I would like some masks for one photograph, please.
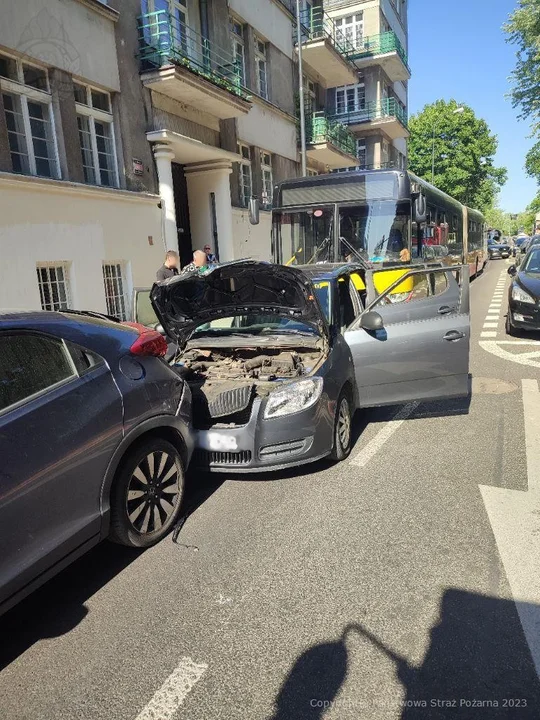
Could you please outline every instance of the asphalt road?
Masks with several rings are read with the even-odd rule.
[[[539,610],[540,464],[534,461],[540,406],[534,394],[540,370],[534,354],[539,345],[503,344],[508,261],[494,261],[471,288],[473,334],[471,346],[472,401],[429,405],[373,411],[356,418],[357,441],[350,460],[334,467],[323,463],[292,473],[259,477],[190,479],[189,503],[195,508],[174,545],[170,538],[142,555],[103,543],[0,620],[0,719],[5,720],[259,720],[439,718],[540,718],[540,685],[533,657],[540,668]]]

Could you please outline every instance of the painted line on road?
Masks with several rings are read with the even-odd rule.
[[[357,467],[365,467],[369,462],[407,419],[418,408],[419,402],[413,402],[406,405],[397,412],[393,417],[359,453],[348,463]]]
[[[137,716],[135,720],[170,720],[182,704],[193,687],[201,678],[209,666],[203,663],[196,664],[190,657],[184,657],[176,668],[157,691],[149,702]]]
[[[485,338],[492,337],[497,337],[497,332],[487,331],[483,331],[485,332],[481,332],[481,337],[487,337]]]
[[[484,329],[491,328],[498,328],[498,323],[496,322],[485,322],[483,326]]]
[[[484,341],[480,340],[479,344],[483,349],[501,359],[523,365],[540,368],[540,351],[535,353],[536,357],[523,357],[519,354],[514,354],[505,350],[501,345],[510,344],[519,344],[519,342],[515,343],[508,341],[492,341],[488,340]]]
[[[540,487],[540,393],[537,380],[523,379],[522,384],[523,399],[525,426],[525,440],[527,463],[528,485],[530,491],[538,492]]]

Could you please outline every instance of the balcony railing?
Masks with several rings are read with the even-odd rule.
[[[312,41],[325,39],[329,40],[338,52],[347,58],[356,51],[353,44],[346,36],[336,25],[334,20],[323,11],[322,7],[314,7],[302,10],[300,14],[300,19],[303,43]]]
[[[182,66],[243,99],[249,99],[249,91],[244,87],[243,69],[240,63],[233,57],[232,53],[217,46],[165,10],[143,14],[138,19],[140,68],[142,72],[173,64]]]
[[[356,44],[356,48],[352,56],[354,59],[358,59],[395,52],[400,56],[405,66],[408,68],[408,61],[407,54],[397,36],[394,32],[391,31],[380,34],[363,38],[360,42]]]
[[[371,102],[367,103],[361,108],[355,110],[338,113],[332,116],[332,120],[347,125],[354,125],[375,120],[395,117],[406,129],[408,124],[407,112],[395,98],[386,98],[381,103]]]
[[[344,153],[351,155],[356,156],[356,139],[350,130],[344,125],[334,119],[330,119],[324,112],[316,112],[306,117],[306,140],[307,144],[331,143]]]

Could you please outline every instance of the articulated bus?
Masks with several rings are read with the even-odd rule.
[[[384,274],[386,288],[400,278],[400,272],[395,266],[413,263],[441,263],[445,265],[469,265],[471,276],[482,270],[487,259],[487,230],[482,213],[467,207],[409,172],[398,170],[372,170],[313,176],[284,181],[275,187],[272,236],[274,262],[300,265],[322,262],[360,261],[368,267],[389,269]]]

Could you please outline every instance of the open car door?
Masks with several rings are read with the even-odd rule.
[[[468,266],[447,268],[411,269],[372,301],[344,334],[353,358],[360,406],[364,407],[403,403],[415,400],[432,400],[469,395],[469,354],[470,332]],[[399,286],[411,288],[410,292],[400,295],[401,303],[390,297]]]

